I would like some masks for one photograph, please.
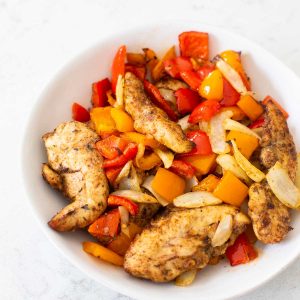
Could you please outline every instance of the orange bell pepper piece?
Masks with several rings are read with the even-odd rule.
[[[191,155],[193,156],[182,157],[183,160],[191,164],[196,170],[196,174],[199,175],[204,175],[210,172],[210,170],[214,167],[217,155],[213,153],[212,154],[206,155]]]
[[[152,74],[152,71],[158,62],[158,59],[156,53],[151,49],[147,48],[143,48],[143,49],[145,56],[146,64]]]
[[[138,53],[134,53],[128,52],[127,55],[127,60],[128,64],[134,65],[137,66],[144,66],[146,63],[145,54]]]
[[[243,182],[230,172],[228,171],[227,170],[216,187],[213,192],[213,194],[224,202],[235,206],[240,206],[248,194],[248,188]]]
[[[90,113],[91,119],[95,127],[97,133],[99,134],[102,132],[113,132],[116,130],[116,126],[115,122],[111,116],[111,107],[96,107],[98,108],[93,108]]]
[[[161,164],[161,160],[157,154],[153,152],[151,154],[144,156],[138,160],[138,167],[143,170],[149,170]]]
[[[237,106],[253,121],[255,121],[258,117],[262,115],[263,111],[263,109],[261,105],[249,95],[241,95],[240,100],[237,102]]]
[[[159,168],[152,182],[152,187],[154,190],[156,192],[168,201],[172,202],[174,198],[180,195],[184,192],[186,183],[184,179],[170,171],[167,170],[163,168]]]
[[[133,124],[133,120],[131,117],[131,116],[121,109],[117,108],[111,108],[111,116],[114,121],[116,125],[116,129],[121,132],[129,132],[134,130]]]
[[[111,241],[107,246],[107,248],[111,250],[121,256],[124,256],[130,246],[131,242],[130,238],[125,234],[121,232],[118,236]]]
[[[232,119],[238,121],[239,121],[243,120],[246,116],[245,114],[239,107],[235,106],[229,106],[227,107],[222,107],[220,110],[220,112],[227,111],[231,111],[233,114]]]
[[[212,174],[209,175],[201,181],[200,182],[200,183],[192,188],[192,191],[202,191],[213,192],[217,186],[219,184],[220,180],[219,178]]]
[[[113,264],[119,266],[123,266],[124,261],[123,257],[122,257],[110,250],[96,243],[92,242],[83,242],[83,250],[87,253],[88,253],[105,261]]]
[[[160,144],[154,139],[150,137],[147,137],[147,136],[140,133],[134,132],[127,132],[120,135],[122,138],[128,141],[133,142],[137,144],[142,144],[145,146],[146,146],[150,147],[154,149],[160,147]]]

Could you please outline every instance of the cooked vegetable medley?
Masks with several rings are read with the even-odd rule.
[[[195,280],[198,270],[227,258],[231,266],[248,263],[257,258],[256,240],[269,244],[282,242],[291,228],[290,209],[298,209],[300,205],[299,178],[296,149],[286,121],[288,114],[278,102],[268,95],[261,102],[251,89],[251,82],[243,66],[241,52],[228,50],[212,55],[209,50],[209,33],[190,31],[179,34],[179,51],[172,45],[160,59],[151,48],[142,48],[140,53],[130,53],[125,45],[119,47],[112,62],[111,77],[102,79],[92,84],[91,108],[87,109],[75,102],[72,107],[73,120],[61,124],[53,131],[43,136],[49,162],[43,164],[42,175],[48,183],[72,201],[49,221],[49,226],[57,231],[86,230],[90,235],[90,241],[82,242],[84,251],[109,263],[122,267],[131,275],[159,282],[175,281],[177,286],[187,286]]]

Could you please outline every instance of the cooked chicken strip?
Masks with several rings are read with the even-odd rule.
[[[58,231],[70,231],[79,228],[85,227],[94,221],[106,209],[106,199],[108,195],[108,184],[102,168],[102,157],[94,147],[95,142],[99,139],[98,135],[85,124],[73,121],[60,124],[53,132],[45,134],[43,138],[47,152],[48,160],[48,164],[43,164],[43,175],[48,183],[62,191],[72,202],[55,215],[49,222],[49,226]]]
[[[180,126],[169,119],[164,111],[154,105],[145,93],[142,82],[133,74],[128,71],[125,76],[124,98],[126,111],[133,117],[135,130],[141,133],[152,135],[155,139],[175,152],[180,153],[187,153],[193,148],[194,144],[186,138]]]
[[[227,247],[233,243],[238,235],[244,231],[250,220],[236,208],[226,205],[210,206],[201,208],[189,209],[182,209],[174,208],[166,210],[163,215],[152,221],[149,227],[143,230],[141,234],[135,238],[125,256],[124,265],[125,270],[133,276],[145,278],[158,282],[165,282],[173,280],[183,272],[197,268],[204,268],[208,263],[211,257],[220,255],[225,253]],[[221,246],[213,248],[211,242],[217,227],[218,223],[225,214],[231,214],[233,218],[233,231],[230,239]]]
[[[258,239],[264,243],[277,243],[284,239],[290,229],[290,217],[288,208],[280,202],[272,192],[266,181],[261,183],[254,183],[249,190],[249,216],[251,217],[254,231]],[[288,172],[290,177],[294,182],[295,178],[297,165],[296,149],[285,119],[283,115],[273,102],[270,101],[266,104],[264,117],[265,123],[262,129],[261,152],[260,156],[261,164],[267,169],[272,167],[278,160],[281,164]]]

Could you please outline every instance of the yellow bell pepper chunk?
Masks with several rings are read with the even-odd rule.
[[[210,173],[209,172],[215,164],[216,159],[217,155],[213,153],[214,154],[204,155],[194,155],[186,157],[183,157],[183,160],[189,163],[196,169],[197,173],[197,175],[204,175],[208,173]]]
[[[243,120],[246,116],[245,114],[239,107],[235,106],[230,106],[228,107],[223,107],[219,110],[221,111],[219,112],[230,111],[233,113],[233,116],[230,118],[237,121],[239,121]]]
[[[213,192],[218,184],[220,180],[218,177],[212,174],[209,175],[201,181],[200,182],[200,183],[192,188],[192,191],[202,191]]]
[[[248,159],[250,158],[252,154],[256,149],[258,147],[259,143],[258,139],[254,136],[249,135],[244,133],[232,130],[228,133],[226,140],[227,138],[227,141],[231,140],[235,141],[240,152]]]
[[[240,206],[248,194],[248,188],[245,184],[229,171],[226,171],[213,193],[213,194],[224,202],[235,206]]]
[[[117,130],[120,132],[129,132],[134,130],[133,124],[133,120],[131,117],[131,116],[121,109],[117,108],[111,108],[111,115],[116,125]]]
[[[254,121],[263,113],[263,109],[261,105],[254,99],[249,95],[241,95],[240,99],[237,103],[237,106],[253,121]]]
[[[179,176],[168,170],[163,168],[159,168],[152,182],[152,187],[156,193],[157,193],[168,201],[172,202],[174,198],[184,193],[185,187],[186,184],[184,179]]]
[[[215,100],[219,101],[222,100],[223,96],[223,82],[222,73],[218,70],[214,70],[205,77],[200,86],[199,91],[200,96],[208,100]]]
[[[95,129],[98,134],[102,132],[112,132],[116,130],[116,126],[115,122],[111,116],[111,107],[96,107],[98,108],[93,108],[90,113],[91,119],[95,127]]]
[[[157,166],[162,162],[159,156],[154,152],[152,152],[152,153],[146,156],[145,156],[138,160],[138,167],[143,170],[149,170]]]
[[[128,141],[133,142],[137,144],[142,144],[145,146],[146,146],[150,147],[154,149],[160,147],[160,144],[156,140],[152,138],[137,132],[127,132],[120,135],[122,138]]]

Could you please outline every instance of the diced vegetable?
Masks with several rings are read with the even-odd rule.
[[[179,56],[173,59],[171,59],[164,61],[164,66],[165,70],[170,76],[174,78],[181,79],[180,74],[180,72],[185,71],[193,70],[193,66],[189,58]]]
[[[252,130],[246,126],[236,121],[230,119],[226,119],[224,122],[224,128],[227,130],[231,130],[236,131],[249,135],[253,136],[258,140],[262,139],[261,138],[259,135]]]
[[[288,112],[278,103],[275,99],[268,95],[269,96],[266,96],[262,102],[262,104],[266,105],[269,101],[272,101],[282,113],[285,118],[287,119],[289,116]]]
[[[88,253],[105,261],[113,264],[119,266],[123,266],[123,263],[124,261],[122,257],[110,250],[96,243],[92,242],[83,242],[83,250]]]
[[[130,132],[134,130],[133,124],[133,120],[131,117],[131,116],[121,109],[117,108],[112,108],[111,111],[111,115],[114,121],[115,121],[116,127],[119,132]]]
[[[171,202],[176,197],[180,195],[184,192],[185,187],[185,183],[184,179],[170,171],[163,168],[159,168],[152,182],[152,186],[153,190],[168,201]]]
[[[122,138],[131,142],[133,142],[137,144],[142,144],[145,146],[147,146],[153,148],[158,148],[160,145],[156,140],[151,137],[149,137],[140,133],[134,132],[127,132],[120,135]]]
[[[225,215],[224,215],[219,223],[217,228],[212,239],[212,245],[213,247],[217,247],[223,245],[230,237],[232,233],[233,225],[233,220],[231,215],[229,214]]]
[[[254,100],[252,96],[248,95],[241,95],[240,99],[237,103],[237,106],[241,108],[244,113],[253,121],[255,121],[258,117],[262,115],[263,111],[263,109],[261,105],[255,100]]]
[[[215,165],[216,155],[216,154],[212,153],[214,154],[204,155],[195,155],[184,157],[182,157],[183,160],[191,164],[196,170],[197,175],[204,175],[208,173],[213,167]]]
[[[200,103],[201,99],[197,92],[187,88],[180,88],[175,92],[177,107],[179,113],[183,115],[188,114],[186,113],[191,113],[196,106]]]
[[[233,245],[228,247],[226,251],[226,255],[227,257],[230,262],[231,266],[235,266],[240,264],[244,264],[249,262],[257,257],[258,255],[255,249],[248,240],[246,235],[243,232],[242,234],[238,236],[234,244]]]
[[[136,76],[141,80],[143,81],[145,79],[146,75],[146,68],[142,66],[143,67],[135,66],[134,66],[126,64],[125,68],[125,72],[130,72],[134,74]]]
[[[115,180],[122,169],[122,167],[111,167],[113,168],[108,168],[105,170],[105,174],[110,184],[113,185]]]
[[[180,76],[193,90],[197,91],[200,86],[202,80],[198,74],[197,72],[190,70],[188,71],[184,71],[180,72]]]
[[[300,205],[300,191],[295,185],[290,178],[286,170],[284,169],[278,160],[275,165],[269,169],[268,173],[266,174],[266,178],[269,185],[276,197],[285,205],[290,208],[297,209]]]
[[[122,229],[122,232],[128,236],[131,241],[135,238],[136,235],[142,232],[142,228],[135,224],[136,223],[130,222],[129,222],[128,226],[125,227],[125,225]]]
[[[73,103],[72,108],[72,116],[73,120],[80,122],[88,122],[90,119],[90,114],[84,107],[77,103]]]
[[[154,152],[153,152],[148,155],[144,156],[137,161],[137,165],[140,169],[145,170],[149,170],[155,167],[156,166],[160,165],[162,161],[161,160],[159,156]]]
[[[221,105],[226,107],[230,106],[234,106],[238,102],[240,98],[240,94],[236,91],[228,81],[223,77],[223,98],[221,102],[220,103]]]
[[[131,215],[135,215],[138,213],[139,209],[138,205],[129,199],[126,199],[126,198],[114,195],[110,195],[108,198],[107,202],[109,206],[123,206],[128,210]]]
[[[201,80],[201,81],[208,76],[208,74],[215,70],[215,65],[212,63],[208,61],[198,60],[198,67],[196,68],[195,69]],[[192,61],[195,59],[191,58]]]
[[[192,178],[195,174],[195,170],[193,166],[187,162],[180,160],[173,160],[171,167],[169,169],[176,174],[181,176],[185,178]]]
[[[224,154],[230,152],[230,147],[226,141],[226,131],[224,127],[224,121],[229,118],[233,116],[231,111],[226,111],[224,112],[219,113],[213,117],[210,121],[209,139],[211,144],[212,150],[215,153],[220,154]]]
[[[202,82],[199,89],[199,94],[204,98],[208,100],[214,100],[219,101],[223,99],[223,78],[221,73],[219,70],[215,70],[210,73],[207,76]]]
[[[98,108],[93,108],[90,113],[91,119],[95,127],[95,129],[98,134],[102,132],[113,132],[116,130],[116,126],[114,121],[111,116],[111,107],[96,107]]]
[[[263,126],[265,121],[264,118],[265,117],[260,116],[262,117],[260,117],[249,125],[249,128],[254,129],[259,128]]]
[[[134,53],[128,52],[126,56],[127,58],[127,62],[132,65],[137,66],[144,66],[146,64],[145,55],[140,53]]]
[[[152,187],[152,184],[154,177],[153,175],[149,176],[148,176],[143,183],[143,187],[153,194],[153,195],[162,206],[167,206],[169,203],[169,201],[168,201],[161,196],[157,193],[155,191]]]
[[[119,190],[114,192],[110,195],[114,195],[130,199],[131,200],[138,203],[157,203],[158,201],[153,197],[147,194],[141,192],[130,190]]]
[[[119,211],[118,209],[114,209],[110,211],[101,216],[89,226],[88,231],[90,234],[100,240],[107,238],[111,238],[116,236],[117,235],[119,231],[120,217]]]
[[[236,206],[240,206],[247,196],[248,194],[248,187],[242,182],[232,173],[230,171],[226,171],[213,193],[215,196],[219,198],[226,203]]]
[[[227,141],[233,140],[235,141],[240,152],[248,159],[250,158],[252,154],[257,148],[259,144],[258,140],[255,136],[240,132],[238,131],[232,130],[228,133],[227,137]]]
[[[129,177],[124,178],[120,181],[119,188],[121,190],[131,190],[140,192],[141,190],[140,186],[141,182],[142,181],[137,172],[135,167],[132,164],[130,172]]]
[[[146,80],[145,79],[144,84],[145,89],[150,96],[155,105],[162,109],[164,111],[165,111],[168,116],[171,120],[176,122],[178,119],[178,118],[175,112],[171,107],[169,103],[162,97],[157,87],[150,83],[150,82]]]
[[[176,57],[175,46],[172,46],[165,54],[162,59],[163,60],[158,61],[158,63],[156,64],[152,70],[151,74],[154,81],[155,81],[159,80],[162,76],[164,72],[164,61],[168,60],[173,59]]]
[[[192,176],[194,177],[188,178],[186,180],[186,185],[184,193],[185,191],[185,193],[189,192],[194,191],[193,188],[199,184],[199,182],[196,176]]]
[[[107,100],[107,102],[110,104],[108,105],[114,106],[116,105],[116,101],[113,95],[113,94],[112,90],[110,90],[106,92]]]
[[[126,163],[122,168],[120,172],[115,180],[115,185],[119,184],[122,179],[127,178],[130,172],[132,165],[132,160],[131,160],[127,162]]]
[[[105,160],[103,164],[103,168],[119,167],[125,165],[128,161],[133,159],[136,156],[138,148],[136,144],[132,143],[129,143],[126,147],[121,155],[113,159],[109,160]]]
[[[124,77],[125,69],[126,51],[126,47],[127,46],[123,45],[119,47],[113,61],[112,68],[112,82],[111,80],[112,85],[112,89],[115,94],[116,91],[117,82],[119,77],[120,74],[123,78]]]
[[[265,177],[265,174],[253,165],[250,162],[239,150],[234,140],[231,140],[234,152],[234,156],[236,160],[239,165],[253,181],[258,182],[262,181]]]
[[[200,130],[193,130],[195,131],[191,131],[186,134],[187,138],[195,144],[195,147],[189,152],[184,154],[180,154],[180,157],[189,156],[197,154],[202,155],[207,155],[212,154],[212,151],[210,143],[209,138],[206,133]]]
[[[209,175],[199,182],[199,184],[193,187],[192,192],[199,191],[213,192],[218,184],[220,180],[218,177],[212,174],[209,174]]]
[[[188,120],[190,116],[191,115],[188,115],[184,117],[179,120],[178,120],[177,124],[180,125],[180,126],[182,129],[184,131],[191,127],[192,125],[192,124],[188,122]]]
[[[121,256],[124,256],[129,247],[130,247],[131,241],[128,236],[121,232],[118,236],[111,241],[107,246],[107,248]]]
[[[188,57],[192,57],[204,59],[204,60],[208,60],[209,56],[209,37],[208,33],[204,32],[191,31],[187,32],[184,32],[179,35],[179,44],[181,56]]]
[[[216,160],[218,164],[222,167],[222,169],[226,171],[230,171],[232,173],[237,177],[243,180],[248,183],[249,181],[250,183],[250,179],[242,168],[239,166],[234,157],[228,154],[222,154],[218,156]]]
[[[102,107],[106,106],[107,102],[107,93],[110,89],[111,91],[111,84],[108,78],[106,78],[102,80],[94,83],[92,85],[92,103],[93,107]]]
[[[231,118],[234,120],[239,121],[243,120],[246,116],[245,114],[239,107],[235,106],[230,106],[226,107],[222,107],[220,110],[220,112],[227,111],[231,111],[233,115],[232,116]]]
[[[175,105],[176,105],[176,98],[173,90],[165,88],[159,88],[159,91],[162,97],[167,101]]]
[[[113,159],[122,154],[126,147],[128,143],[127,141],[121,138],[114,135],[110,136],[97,142],[95,145],[97,149],[103,157],[107,158],[108,159]]]
[[[195,269],[193,270],[187,271],[178,276],[175,281],[175,285],[178,286],[185,287],[191,285],[195,279],[197,274],[197,270]]]
[[[217,205],[222,203],[222,200],[213,195],[212,193],[204,191],[194,191],[196,192],[192,192],[186,193],[177,197],[173,200],[173,204],[177,207],[194,208],[212,205]]]
[[[126,208],[126,207],[123,206],[119,206],[118,209],[120,214],[120,218],[121,226],[127,225],[129,222],[129,212]]]
[[[174,159],[174,153],[166,148],[155,148],[154,151],[158,157],[162,160],[163,163],[165,168],[169,168],[171,166]]]
[[[221,107],[218,101],[214,100],[206,100],[197,106],[192,112],[190,116],[188,121],[191,123],[195,124],[202,120],[207,121],[209,121],[213,116],[217,114]]]
[[[152,49],[146,48],[141,49],[144,51],[146,62],[146,64],[149,69],[151,73],[158,62],[158,60],[155,52]]]

